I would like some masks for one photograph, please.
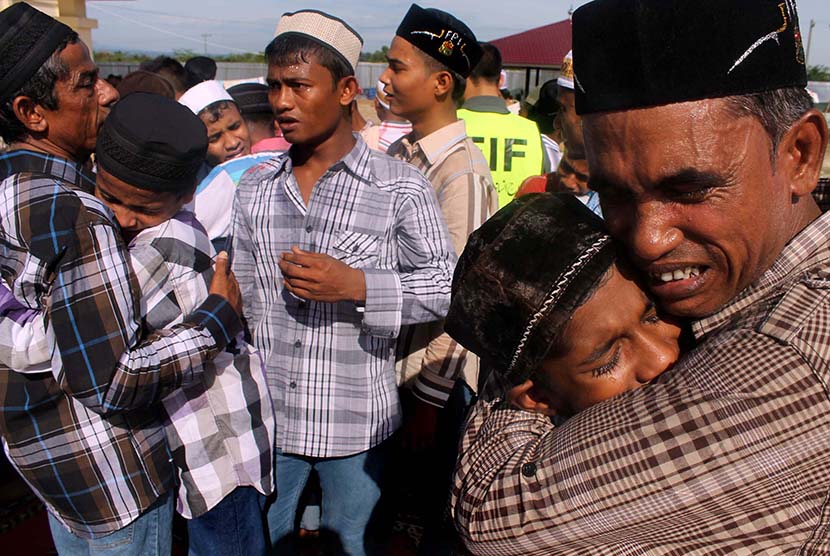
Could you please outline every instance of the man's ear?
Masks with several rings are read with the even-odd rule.
[[[528,379],[523,383],[512,388],[508,391],[506,397],[508,402],[517,407],[526,411],[542,414],[551,417],[557,414],[559,404],[556,398],[550,392],[534,383],[533,379]]]
[[[340,102],[341,106],[348,106],[353,102],[357,95],[359,90],[359,85],[355,76],[349,76],[342,78],[339,84]]]
[[[443,98],[447,95],[451,95],[454,87],[454,80],[450,73],[446,71],[439,71],[432,75],[435,82],[434,95],[438,98]]]
[[[48,128],[48,124],[42,106],[33,101],[30,97],[24,96],[18,96],[12,102],[12,108],[15,115],[18,119],[30,133],[42,134],[46,132]]]
[[[776,153],[776,173],[783,172],[783,176],[790,185],[792,197],[801,197],[811,194],[820,176],[823,158],[827,148],[828,135],[827,124],[821,113],[814,109],[807,112],[798,119],[782,137]]]

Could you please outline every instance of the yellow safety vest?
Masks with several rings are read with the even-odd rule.
[[[467,134],[481,150],[488,162],[499,197],[500,208],[511,202],[522,183],[527,177],[542,174],[544,158],[540,132],[535,122],[511,113],[505,114],[459,109],[456,115],[465,121]]]

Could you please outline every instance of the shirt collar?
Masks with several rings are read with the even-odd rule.
[[[464,140],[467,136],[465,124],[463,120],[458,120],[426,136],[415,142],[414,147],[422,151],[430,164],[431,165],[435,164],[441,157],[445,153],[455,145]],[[407,136],[407,141],[411,143],[412,134]]]
[[[5,179],[11,175],[19,173],[31,173],[44,174],[60,180],[80,190],[90,193],[94,192],[95,178],[93,173],[82,164],[53,155],[41,152],[22,149],[8,152],[0,155],[0,179]]]
[[[365,181],[369,181],[369,173],[370,171],[368,162],[371,151],[362,138],[358,133],[352,133],[356,140],[354,147],[341,159],[331,166],[330,170],[335,171],[341,169],[345,169],[359,178]],[[282,154],[265,162],[272,165],[277,175],[283,171],[290,172],[294,171],[289,152]]]
[[[462,109],[478,112],[489,112],[503,114],[509,114],[510,112],[507,108],[503,98],[490,95],[478,96],[472,97],[466,100],[462,107]]]
[[[827,240],[830,236],[830,213],[825,213],[805,228],[788,243],[770,268],[717,312],[694,322],[692,328],[695,338],[698,340],[727,324],[740,312],[767,296],[770,292],[792,277],[799,275],[799,271],[816,264],[819,254],[826,258],[830,249]]]

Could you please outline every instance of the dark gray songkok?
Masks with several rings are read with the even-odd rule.
[[[143,189],[164,192],[185,192],[195,185],[196,177],[207,151],[207,131],[202,121],[186,107],[173,100],[155,94],[136,92],[118,102],[107,117],[99,135],[96,150],[97,164],[108,173],[132,186]]]
[[[0,12],[0,101],[5,100],[20,89],[40,68],[56,50],[59,45],[73,33],[71,28],[25,3],[17,3]]]

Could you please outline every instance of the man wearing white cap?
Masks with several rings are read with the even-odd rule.
[[[374,99],[375,110],[380,121],[379,125],[370,127],[360,133],[370,148],[386,153],[391,144],[412,131],[412,124],[407,120],[392,113],[384,89],[385,85],[378,80],[376,95]]]
[[[433,188],[413,167],[371,150],[352,130],[349,108],[359,88],[354,73],[363,40],[344,21],[317,11],[306,10],[282,16],[274,39],[267,48],[269,100],[284,136],[293,145],[289,151],[250,170],[242,178],[236,191],[233,228],[234,270],[240,282],[253,342],[265,355],[267,377],[275,408],[277,427],[277,500],[268,510],[269,531],[278,553],[296,554],[291,545],[298,499],[312,469],[317,470],[322,492],[322,529],[334,533],[346,554],[363,556],[365,531],[380,494],[381,473],[384,466],[384,441],[399,427],[401,415],[394,370],[394,347],[401,325],[431,320],[447,312],[454,255]]]

